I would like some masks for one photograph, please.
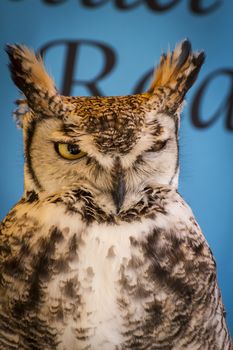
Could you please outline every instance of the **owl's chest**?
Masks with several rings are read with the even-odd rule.
[[[186,232],[189,219],[181,220],[163,213],[158,213],[156,219],[143,219],[128,223],[123,221],[118,224],[95,223],[87,225],[76,215],[68,216],[54,207],[36,213],[37,221],[33,217],[33,211],[25,224],[24,214],[18,222],[18,228],[22,224],[23,229],[17,240],[12,226],[11,255],[5,260],[3,277],[7,292],[6,308],[2,311],[5,318],[10,313],[15,316],[11,331],[19,330],[19,334],[31,335],[35,343],[42,344],[44,350],[55,349],[59,350],[96,349],[106,350],[126,348],[125,342],[139,341],[142,347],[150,341],[149,336],[158,338],[164,334],[163,330],[166,326],[168,334],[172,329],[172,322],[166,316],[167,314],[182,318],[186,316],[183,312],[176,315],[176,308],[181,309],[190,296],[189,279],[186,273],[186,266],[191,271],[193,252],[186,249],[187,245]],[[195,279],[191,276],[191,283]]]
[[[88,346],[94,349],[112,350],[123,341],[124,316],[126,316],[124,302],[130,304],[131,312],[137,312],[139,318],[143,316],[143,309],[140,301],[135,300],[132,306],[132,293],[143,280],[143,270],[147,268],[140,246],[135,247],[135,242],[143,241],[143,234],[150,229],[151,223],[145,222],[143,223],[112,225],[114,226],[95,224],[75,234],[71,232],[64,243],[64,250],[69,253],[72,249],[72,255],[66,254],[68,261],[67,269],[51,281],[50,286],[47,290],[48,303],[51,307],[59,301],[62,305],[63,320],[65,320],[62,331],[62,341],[69,349]]]
[[[17,309],[24,309],[26,319],[28,314],[32,315],[36,312],[39,316],[36,321],[41,329],[40,319],[44,320],[51,331],[56,330],[58,342],[57,349],[67,350],[82,349],[88,346],[92,349],[112,350],[123,341],[124,318],[127,317],[126,312],[137,313],[137,317],[141,318],[144,312],[140,300],[135,299],[132,304],[132,295],[143,281],[143,272],[146,268],[145,258],[140,244],[153,226],[152,220],[148,220],[132,223],[122,223],[118,225],[109,225],[95,223],[91,225],[85,225],[75,217],[68,222],[53,217],[50,221],[54,220],[54,224],[45,225],[31,236],[28,240],[30,251],[22,257],[24,271],[19,279],[13,281],[18,290],[16,304],[20,305]]]

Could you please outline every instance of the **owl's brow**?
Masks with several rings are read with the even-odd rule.
[[[89,133],[88,133],[79,126],[81,125],[76,124],[71,122],[63,121],[63,123],[61,126],[59,131],[58,131],[62,137],[72,137],[70,138],[76,137],[89,135]]]
[[[68,125],[63,123],[58,130],[57,130],[53,132],[52,133],[50,137],[51,141],[65,143],[79,142],[80,138],[80,137],[88,135],[87,134],[85,131],[81,130],[80,130],[78,126],[74,124],[68,124]]]
[[[49,140],[52,142],[61,143],[68,143],[66,144],[78,142],[77,138],[71,137],[66,136],[68,135],[53,135],[53,134],[49,136]]]

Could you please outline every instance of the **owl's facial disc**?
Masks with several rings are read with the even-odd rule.
[[[89,124],[87,119],[85,126],[79,114],[71,116],[69,120],[54,119],[50,118],[38,120],[32,129],[32,123],[28,123],[29,132],[25,132],[26,156],[26,188],[50,194],[62,192],[68,189],[74,189],[81,186],[93,191],[98,196],[105,196],[111,203],[112,208],[118,212],[127,204],[133,193],[141,193],[145,187],[155,184],[170,184],[177,171],[177,140],[175,132],[175,120],[168,116],[155,113],[147,112],[147,105],[144,105],[145,113],[141,113],[142,123],[137,125],[137,115],[127,119],[124,123],[125,127],[119,125],[117,117],[114,123],[110,120],[104,127],[96,123],[95,129],[88,130]],[[129,109],[122,110],[119,116],[123,121],[123,117]],[[89,100],[84,102],[89,106],[91,102]],[[95,102],[102,103],[96,97]]]

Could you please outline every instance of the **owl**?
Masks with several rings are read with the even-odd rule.
[[[0,350],[9,350],[212,350],[231,350],[232,345],[225,319],[225,313],[216,278],[216,267],[212,253],[190,209],[178,192],[179,158],[179,136],[180,114],[186,93],[193,84],[204,61],[204,52],[193,52],[189,40],[183,40],[173,51],[163,54],[155,71],[153,81],[148,91],[139,95],[104,97],[68,97],[59,94],[52,79],[45,70],[42,59],[25,46],[15,45],[7,47],[12,78],[25,97],[19,104],[16,114],[24,135],[25,172],[24,193],[21,199],[3,220],[0,227]]]

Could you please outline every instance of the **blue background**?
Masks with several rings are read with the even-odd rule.
[[[159,12],[149,8],[146,1],[141,0],[133,9],[119,9],[115,1],[107,0],[100,6],[100,0],[95,1],[96,8],[87,7],[81,0],[53,0],[53,4],[42,0],[2,0],[0,4],[0,95],[1,114],[0,133],[0,220],[4,217],[12,206],[18,201],[23,191],[23,150],[21,130],[17,130],[11,115],[14,106],[13,101],[20,96],[10,79],[4,47],[5,43],[23,43],[37,50],[52,41],[63,40],[89,40],[103,43],[114,51],[116,58],[116,63],[112,71],[97,85],[104,95],[122,95],[132,93],[139,80],[158,62],[161,52],[171,48],[183,38],[188,37],[192,43],[194,49],[204,49],[207,56],[206,62],[195,85],[187,96],[187,105],[183,113],[180,139],[181,147],[181,161],[180,192],[192,208],[215,255],[218,267],[218,278],[227,312],[228,324],[233,335],[233,215],[232,209],[233,187],[233,131],[226,128],[226,110],[228,106],[226,98],[232,90],[233,75],[219,75],[212,80],[205,92],[200,109],[203,122],[207,121],[218,110],[216,121],[207,128],[198,128],[193,125],[190,112],[193,99],[203,81],[212,73],[220,69],[233,70],[233,1],[209,0],[196,1],[204,10],[216,3],[219,6],[205,14],[197,14],[191,10],[191,0],[165,0],[153,0],[162,6],[175,3],[170,10]],[[104,63],[104,56],[98,49],[89,45],[82,45],[75,65],[75,78],[86,80],[91,79],[100,73]],[[64,46],[53,46],[45,56],[46,66],[55,79],[58,89],[62,86],[65,57]],[[72,95],[87,95],[91,92],[83,86],[73,85]],[[128,6],[137,0],[124,0]],[[225,108],[219,110],[220,105]]]

